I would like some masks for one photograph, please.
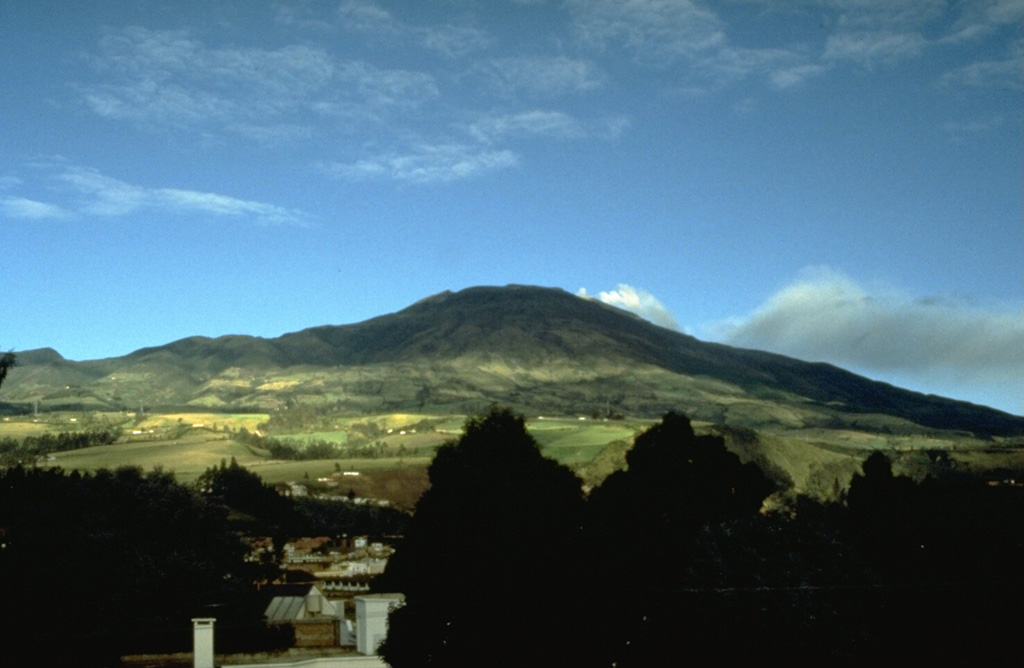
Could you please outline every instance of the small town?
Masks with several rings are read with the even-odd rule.
[[[369,594],[369,581],[383,571],[394,547],[365,536],[331,538],[319,535],[286,541],[277,552],[271,537],[250,538],[247,542],[251,550],[246,560],[260,564],[274,563],[280,554],[278,578],[257,585],[260,596],[265,603],[264,616],[267,628],[278,632],[288,646],[266,653],[215,654],[216,618],[193,618],[193,650],[192,654],[140,655],[122,657],[122,666],[162,668],[232,666],[247,668],[270,665],[285,668],[295,665],[309,666],[315,656],[317,667],[370,668],[387,666],[375,654],[385,635],[387,614],[404,600],[401,594]]]

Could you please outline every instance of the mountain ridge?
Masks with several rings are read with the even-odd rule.
[[[734,405],[766,402],[816,414],[817,423],[850,415],[883,414],[907,420],[928,429],[962,430],[984,435],[1019,435],[1024,433],[1024,418],[965,402],[915,392],[871,380],[826,363],[802,361],[780,355],[708,342],[659,326],[621,309],[556,288],[511,285],[503,287],[480,286],[430,295],[398,311],[348,325],[321,325],[269,338],[233,334],[213,338],[195,336],[101,360],[69,361],[50,348],[22,352],[3,389],[7,401],[73,402],[75,391],[84,402],[110,406],[144,403],[202,407],[257,406],[271,410],[295,400],[359,412],[378,406],[399,409],[435,406],[464,407],[493,401],[535,410],[568,408],[572,402],[647,415],[673,407],[716,421],[744,426],[755,420],[740,417]]]

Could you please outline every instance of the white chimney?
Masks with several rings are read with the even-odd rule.
[[[355,597],[356,619],[356,638],[357,652],[366,655],[374,655],[386,636],[388,617],[389,613],[404,601],[404,596],[400,594],[369,594]]]
[[[215,668],[214,659],[214,626],[215,618],[192,618],[193,630],[194,668]]]

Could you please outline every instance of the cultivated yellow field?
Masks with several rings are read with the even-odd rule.
[[[117,443],[43,455],[36,464],[86,472],[128,465],[150,470],[158,467],[174,473],[181,482],[192,482],[208,468],[233,458],[271,483],[316,481],[342,471],[378,476],[377,488],[404,484],[402,480],[425,484],[425,469],[439,446],[461,435],[466,416],[410,413],[388,413],[337,418],[322,431],[268,434],[300,448],[304,442],[325,442],[343,446],[356,444],[353,453],[361,456],[300,461],[272,459],[269,452],[234,439],[234,434],[243,428],[253,433],[271,417],[265,413],[221,413],[206,411],[140,415],[130,412],[64,412],[5,417],[0,423],[0,439],[119,428],[122,435]],[[776,470],[797,492],[822,497],[836,497],[859,469],[864,456],[877,449],[890,453],[895,472],[921,478],[933,471],[936,451],[948,453],[943,465],[979,475],[1024,469],[1024,448],[1017,444],[979,440],[956,434],[916,435],[891,435],[868,430],[810,428],[806,427],[771,431],[725,433],[727,445],[742,458]],[[528,417],[527,426],[544,454],[579,471],[590,484],[599,484],[608,473],[625,465],[625,455],[635,437],[657,421],[649,420],[607,420],[578,417]],[[711,423],[693,421],[697,433],[717,432],[719,428]],[[388,473],[415,470],[417,474]]]

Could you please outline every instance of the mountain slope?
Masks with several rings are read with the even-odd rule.
[[[771,421],[826,426],[880,414],[925,428],[969,431],[982,435],[1018,435],[1024,432],[1024,419],[980,406],[917,393],[869,380],[827,364],[808,363],[778,355],[705,342],[652,324],[630,313],[559,290],[526,286],[472,288],[428,297],[398,312],[351,325],[315,327],[272,339],[245,336],[193,337],[104,360],[71,363],[52,351],[23,352],[3,389],[6,401],[80,402],[130,406],[138,404],[219,407],[257,405],[272,409],[294,401],[354,412],[376,409],[475,410],[492,401],[512,404],[521,410],[579,412],[606,411],[655,416],[671,408],[687,411],[695,418],[744,426],[758,426]]]

